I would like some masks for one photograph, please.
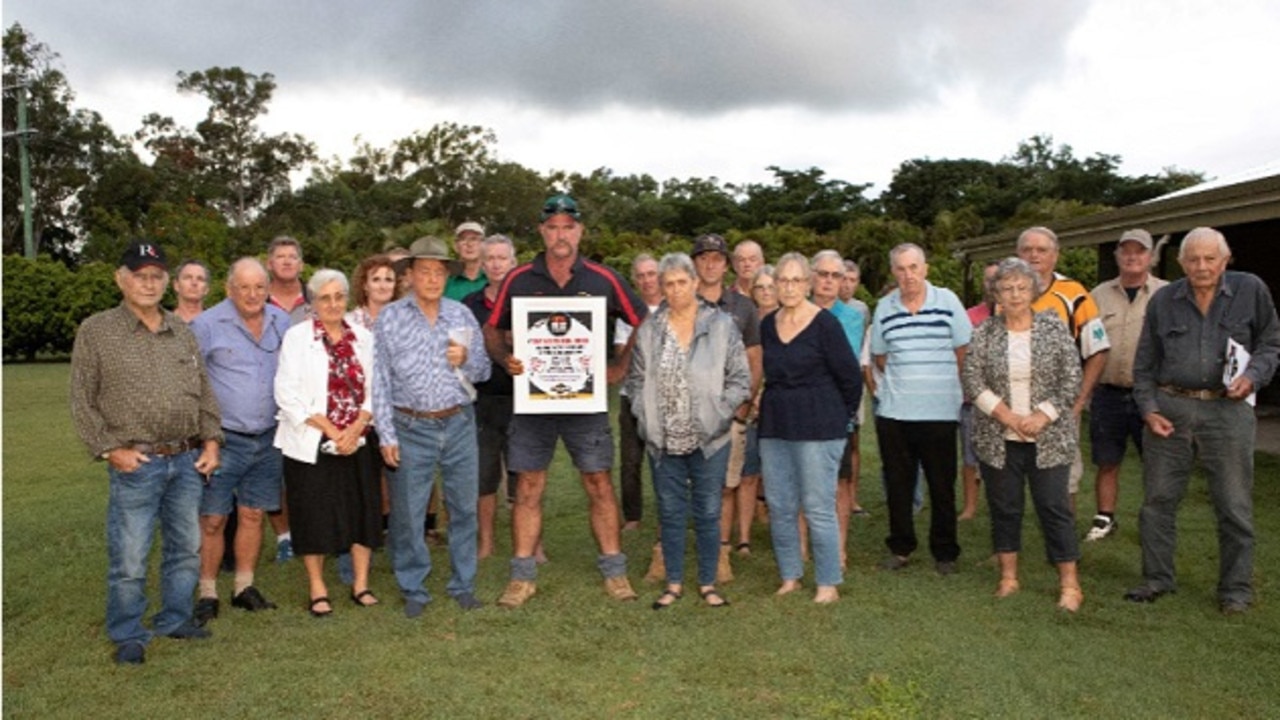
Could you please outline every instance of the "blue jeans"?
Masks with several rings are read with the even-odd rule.
[[[846,439],[815,441],[789,441],[772,438],[760,438],[760,448],[766,500],[770,511],[770,527],[776,561],[783,581],[797,580],[804,576],[797,514],[803,509],[808,526],[814,561],[816,583],[820,586],[835,586],[842,582],[839,527],[836,515],[836,498],[837,476]]]
[[[459,413],[443,419],[423,419],[396,412],[393,421],[399,444],[400,463],[398,469],[388,469],[388,486],[390,494],[389,542],[388,547],[392,567],[404,599],[425,603],[431,600],[424,583],[433,568],[424,536],[425,514],[437,468],[441,471],[443,496],[449,517],[448,540],[451,574],[446,590],[451,597],[473,592],[477,566],[478,455],[474,409],[469,405]]]
[[[690,513],[693,517],[697,561],[698,585],[715,585],[720,543],[719,526],[721,511],[721,498],[730,449],[726,443],[720,450],[707,457],[699,450],[687,455],[661,454],[652,464],[654,489],[659,512],[660,536],[668,584],[683,584],[686,530]]]
[[[199,550],[201,541],[198,516],[203,480],[194,465],[199,452],[194,450],[171,456],[152,455],[151,460],[132,473],[123,473],[109,467],[110,482],[106,526],[108,558],[106,625],[108,637],[116,644],[135,641],[147,643],[152,634],[141,624],[148,605],[146,594],[148,559],[157,522],[161,528],[162,556],[160,571],[161,609],[152,619],[152,628],[156,634],[168,634],[192,619],[194,593],[199,575]]]
[[[1252,516],[1253,463],[1256,420],[1253,408],[1243,402],[1221,399],[1205,401],[1158,392],[1159,411],[1175,425],[1172,437],[1162,438],[1146,430],[1143,439],[1143,472],[1145,496],[1139,517],[1145,583],[1154,590],[1171,591],[1176,589],[1174,566],[1177,509],[1186,492],[1197,451],[1203,467],[1216,516],[1219,547],[1219,582],[1217,590],[1220,601],[1251,602],[1254,535]]]

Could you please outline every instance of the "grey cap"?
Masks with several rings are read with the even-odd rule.
[[[1131,229],[1124,232],[1119,239],[1119,244],[1129,241],[1137,242],[1142,245],[1145,249],[1150,250],[1153,248],[1153,239],[1149,232],[1143,229]]]

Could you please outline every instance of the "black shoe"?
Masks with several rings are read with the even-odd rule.
[[[879,564],[879,568],[883,570],[896,571],[903,569],[908,565],[909,559],[905,556],[891,555]]]
[[[193,622],[198,626],[204,627],[210,620],[217,618],[219,614],[220,601],[216,598],[201,597],[195,604],[193,615]]]
[[[484,606],[483,602],[478,600],[472,593],[462,593],[453,597],[462,610],[469,611],[479,609]]]
[[[233,607],[241,608],[251,612],[270,609],[276,609],[277,606],[263,597],[261,593],[253,586],[249,586],[242,590],[238,595],[234,596],[231,603]]]
[[[1251,606],[1248,602],[1239,600],[1225,600],[1220,603],[1219,608],[1221,613],[1228,616],[1241,614],[1247,612]]]
[[[145,663],[145,647],[141,642],[131,641],[117,645],[114,655],[114,662],[121,665],[130,664],[139,665]]]
[[[1169,592],[1144,585],[1131,589],[1125,593],[1124,598],[1126,601],[1138,603],[1154,603],[1157,599]]]
[[[954,574],[957,572],[957,563],[954,561],[937,561],[935,564],[935,571],[941,576],[946,576]]]
[[[166,637],[179,640],[200,640],[210,638],[212,633],[202,627],[193,620],[182,625],[170,632],[166,634]]]

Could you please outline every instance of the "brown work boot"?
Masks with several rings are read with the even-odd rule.
[[[653,550],[651,564],[644,578],[645,582],[650,583],[659,583],[664,581],[666,576],[665,564],[661,544],[659,543],[654,545]]]
[[[636,592],[633,589],[628,579],[624,574],[619,576],[612,577],[604,579],[604,588],[608,595],[612,598],[619,601],[629,601],[634,600],[638,597]]]
[[[518,608],[536,593],[536,583],[532,581],[511,580],[497,602],[498,606],[506,608]]]
[[[734,578],[730,560],[731,552],[731,547],[730,543],[722,542],[720,548],[716,579],[717,584],[732,582]]]

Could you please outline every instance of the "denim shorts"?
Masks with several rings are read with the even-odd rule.
[[[1144,423],[1129,389],[1111,385],[1098,384],[1091,398],[1089,426],[1093,464],[1100,466],[1118,466],[1124,458],[1128,442],[1131,438],[1140,454],[1142,450],[1142,436]]]
[[[759,476],[761,472],[761,463],[759,451],[758,428],[754,423],[747,425],[734,421],[731,428],[730,451],[728,460],[725,487],[729,489],[737,488],[743,477]]]
[[[511,472],[538,472],[546,470],[552,462],[558,438],[563,440],[575,467],[581,472],[611,472],[613,463],[614,446],[607,412],[582,415],[514,415],[509,426],[508,447],[508,467]]]
[[[205,485],[200,504],[200,515],[230,515],[235,505],[272,512],[280,510],[283,464],[281,451],[274,447],[275,427],[258,434],[250,435],[224,430],[225,439],[220,456],[220,467]]]

